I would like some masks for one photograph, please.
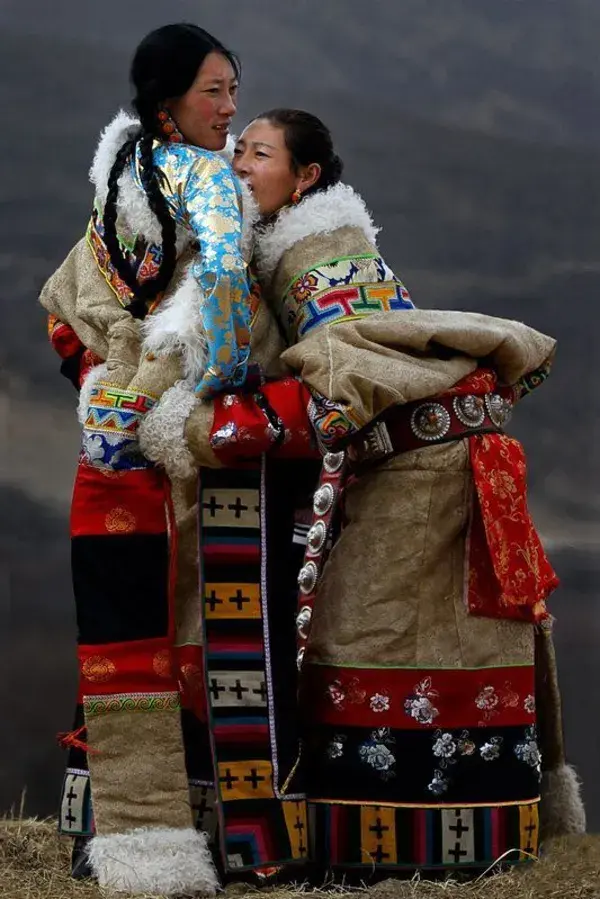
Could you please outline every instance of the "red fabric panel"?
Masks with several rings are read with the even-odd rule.
[[[71,536],[142,534],[163,534],[167,529],[166,523],[164,473],[159,469],[149,469],[118,471],[111,471],[80,464],[76,474],[71,511]]]
[[[558,585],[559,581],[547,558],[527,507],[526,467],[524,449],[518,441],[503,434],[473,436],[469,441],[475,489],[472,518],[469,537],[469,574],[467,602],[470,613],[487,617],[510,618],[536,623],[548,616],[544,601]]]
[[[386,727],[400,729],[501,727],[533,724],[535,720],[534,695],[534,666],[519,666],[472,670],[458,669],[364,669],[314,665],[307,661],[302,672],[302,697],[311,719],[320,723],[343,726]]]
[[[211,438],[214,452],[225,466],[234,466],[244,459],[255,457],[272,450],[276,456],[286,458],[318,458],[320,454],[311,441],[312,431],[307,412],[310,394],[301,382],[291,377],[267,383],[261,390],[273,410],[283,422],[286,432],[286,439],[283,445],[275,447],[268,429],[268,420],[251,393],[229,394],[217,397],[214,402],[215,410]]]
[[[87,695],[108,695],[124,693],[163,692],[176,692],[179,688],[178,679],[172,652],[167,636],[148,640],[95,645],[79,645],[78,652],[80,673],[79,702]]]

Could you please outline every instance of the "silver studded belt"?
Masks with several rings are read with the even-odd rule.
[[[497,432],[503,429],[512,416],[512,390],[509,397],[499,393],[490,393],[479,396],[471,394],[439,397],[433,400],[415,402],[391,407],[380,418],[352,437],[347,448],[348,463],[352,472],[358,474],[403,452],[484,433]]]
[[[310,632],[317,589],[325,560],[332,519],[346,478],[349,474],[358,475],[402,452],[482,434],[500,432],[512,416],[512,394],[489,393],[482,396],[470,395],[443,396],[430,401],[412,403],[393,407],[367,428],[355,435],[345,451],[325,454],[318,486],[313,499],[313,520],[308,534],[304,563],[298,575],[299,588],[296,621],[297,643],[297,667],[301,669]]]

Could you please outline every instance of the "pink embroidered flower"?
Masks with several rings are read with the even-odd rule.
[[[525,699],[523,704],[525,711],[529,714],[535,714],[536,708],[535,698],[533,694],[529,694]]]
[[[327,687],[327,693],[332,703],[339,709],[344,709],[344,702],[346,698],[346,694],[340,681],[336,680]]]
[[[388,711],[390,707],[390,699],[388,695],[377,693],[370,697],[370,706],[373,711],[377,713],[381,712]]]

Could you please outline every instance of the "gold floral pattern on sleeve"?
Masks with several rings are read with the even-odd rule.
[[[246,379],[250,337],[251,308],[247,273],[241,250],[241,195],[236,177],[227,162],[214,153],[179,144],[165,144],[157,150],[156,163],[164,174],[163,189],[178,222],[192,231],[200,248],[191,270],[203,291],[202,315],[208,343],[208,360],[206,370],[196,390],[203,397],[213,396],[228,388],[241,386]]]

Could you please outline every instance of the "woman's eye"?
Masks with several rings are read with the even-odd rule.
[[[256,156],[258,157],[269,158],[267,154],[265,152],[261,151],[256,151]]]
[[[234,156],[238,156],[242,155],[242,151],[241,148],[235,147],[233,153]]]

